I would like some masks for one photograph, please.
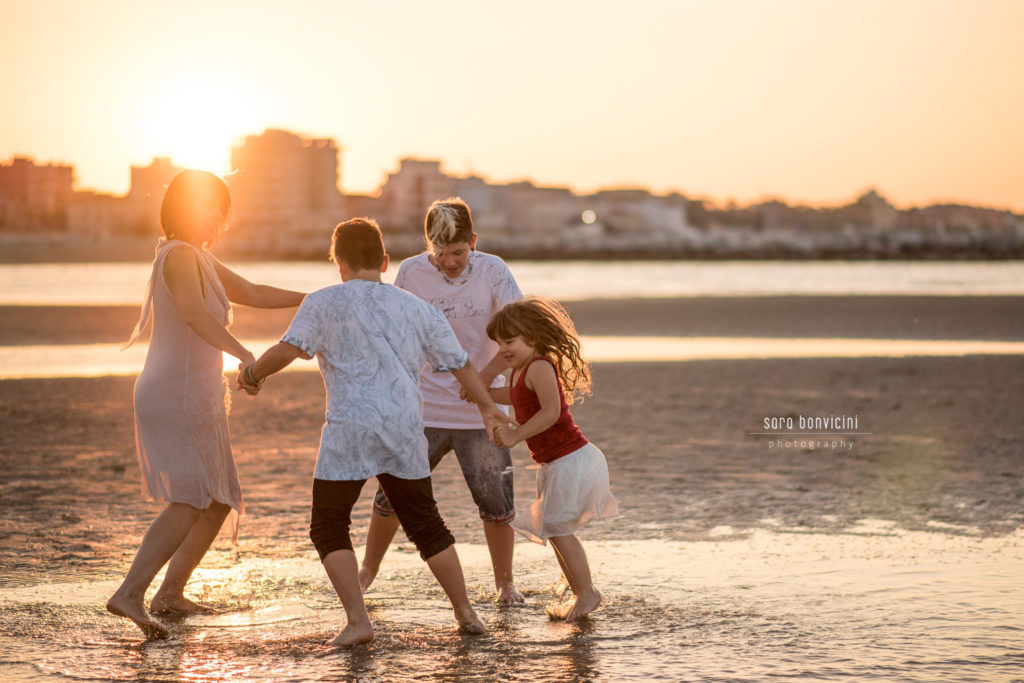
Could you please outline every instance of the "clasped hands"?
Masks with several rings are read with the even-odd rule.
[[[520,441],[515,438],[515,433],[516,426],[513,422],[512,424],[498,424],[493,427],[493,440],[496,445],[503,448],[510,448]]]
[[[239,373],[236,379],[236,389],[243,389],[249,396],[254,396],[258,394],[265,380],[265,377],[258,381],[254,381],[255,377],[253,373],[253,367],[256,361],[241,361],[238,367]]]
[[[519,425],[509,416],[495,406],[492,406],[492,411],[484,413],[485,424],[488,428],[488,434],[493,442],[498,446],[504,448],[509,448],[513,446],[521,440],[516,438],[515,431]]]

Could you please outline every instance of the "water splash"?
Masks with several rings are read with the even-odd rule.
[[[886,520],[864,520],[833,534],[800,529],[738,530],[727,538],[697,542],[631,541],[586,543],[596,581],[606,598],[594,618],[574,625],[548,620],[543,607],[557,598],[558,571],[549,549],[521,542],[517,547],[517,574],[528,603],[517,609],[494,604],[486,546],[458,545],[475,607],[489,622],[489,634],[479,639],[457,635],[446,599],[414,552],[392,551],[366,600],[378,634],[370,645],[338,651],[324,644],[342,627],[345,617],[318,563],[308,557],[268,557],[227,561],[222,557],[197,573],[194,591],[221,611],[172,623],[168,641],[142,642],[137,631],[101,608],[115,581],[87,581],[11,586],[0,589],[0,669],[6,680],[404,680],[724,680],[800,677],[917,681],[948,679],[1009,680],[1024,662],[1018,644],[1024,633],[1024,599],[1018,587],[1024,564],[1024,532],[996,538],[905,530]]]

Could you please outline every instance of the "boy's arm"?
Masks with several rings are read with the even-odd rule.
[[[507,364],[500,354],[500,352],[496,352],[494,356],[483,369],[479,371],[480,378],[485,386],[489,388],[497,376],[507,369]],[[468,393],[463,386],[460,390],[460,399],[469,400]],[[494,398],[496,402],[508,404],[510,401],[506,400],[504,401]]]
[[[487,390],[491,398],[496,404],[511,405],[510,389],[507,385],[503,387],[492,387]],[[464,386],[460,386],[460,398],[470,403],[475,402],[466,390]]]
[[[507,385],[503,387],[493,388],[489,388],[489,394],[494,402],[506,405],[511,405],[510,389]]]
[[[237,381],[238,387],[248,390],[252,387],[257,389],[267,377],[285,368],[297,358],[310,358],[299,348],[287,342],[279,342],[264,353],[253,363],[241,369]]]
[[[501,425],[515,425],[514,421],[497,408],[486,387],[471,362],[467,360],[464,366],[451,372],[466,391],[481,413],[489,438],[493,439],[495,427]]]
[[[494,356],[483,369],[479,372],[481,379],[485,385],[489,387],[496,377],[509,367],[506,362],[499,352],[496,352]]]

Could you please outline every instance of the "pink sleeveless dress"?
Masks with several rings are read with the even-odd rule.
[[[207,253],[185,242],[161,239],[158,245],[151,278],[139,322],[126,346],[131,345],[152,318],[152,334],[145,365],[135,384],[134,403],[137,452],[142,475],[142,492],[157,501],[184,503],[203,510],[215,501],[229,505],[239,514],[243,511],[243,500],[230,442],[226,403],[230,398],[223,373],[222,352],[205,341],[181,318],[164,278],[164,263],[169,252],[176,248],[187,248],[195,252],[201,272],[206,308],[227,326],[231,319],[230,303]]]

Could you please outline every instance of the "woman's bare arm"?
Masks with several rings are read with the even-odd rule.
[[[230,301],[240,304],[260,308],[284,308],[298,306],[304,298],[304,293],[274,287],[269,285],[255,284],[245,279],[217,260],[213,259],[215,268]]]
[[[199,271],[199,264],[191,250],[184,248],[175,248],[165,258],[164,275],[165,281],[172,294],[176,308],[184,321],[205,341],[216,348],[229,353],[245,363],[252,362],[253,356],[230,332],[227,328],[208,311],[205,305]]]

